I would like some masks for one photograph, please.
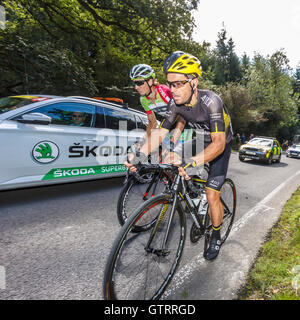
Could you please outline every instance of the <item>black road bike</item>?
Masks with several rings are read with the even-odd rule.
[[[174,177],[170,172],[165,170],[161,167],[147,165],[141,167],[137,173],[130,173],[128,170],[117,204],[117,215],[120,225],[123,226],[128,217],[143,203],[156,195],[160,194],[171,187]],[[197,184],[197,180],[206,180],[208,175],[208,166],[206,165],[199,171],[197,176],[193,176],[192,178]],[[136,225],[135,231],[141,231],[148,228],[149,224],[144,225]]]
[[[190,214],[193,222],[190,232],[190,238],[193,243],[204,237],[204,254],[208,248],[212,230],[212,226],[207,208],[204,215],[199,214],[206,181],[187,181],[178,174],[178,167],[159,163],[159,165],[147,165],[158,171],[162,169],[174,176],[171,187],[167,189],[161,194],[155,196],[146,201],[130,215],[121,229],[112,247],[105,269],[103,287],[104,298],[108,300],[157,300],[162,296],[175,273],[183,252],[187,229],[185,211]],[[224,215],[221,236],[221,245],[225,242],[231,229],[234,219],[236,208],[236,190],[233,181],[227,178],[221,189],[221,199],[224,209]],[[138,224],[149,226],[139,232],[135,232]],[[198,196],[198,206],[193,198],[196,192]],[[184,211],[184,203],[186,208]]]

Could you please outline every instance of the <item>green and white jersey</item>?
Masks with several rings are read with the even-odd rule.
[[[147,97],[144,96],[139,98],[142,106],[146,112],[147,114],[151,114],[153,112],[157,115],[159,120],[164,120],[167,116],[167,112],[169,109],[168,104],[172,97],[171,91],[170,90],[167,86],[163,85],[159,85],[154,88],[155,90],[155,102],[154,102]],[[179,138],[178,143],[182,143],[185,141],[191,140],[193,131],[190,129],[185,129],[182,133]],[[167,139],[171,139],[171,134],[168,134]]]

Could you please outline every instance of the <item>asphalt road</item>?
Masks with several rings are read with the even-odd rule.
[[[0,300],[24,299],[102,299],[102,279],[105,262],[114,239],[120,227],[116,215],[116,203],[124,178],[111,179],[1,192],[0,197]],[[232,153],[228,177],[234,180],[237,188],[238,203],[236,219],[237,228],[225,243],[218,258],[212,263],[206,262],[201,258],[202,244],[192,245],[187,236],[186,247],[178,272],[185,275],[180,277],[181,281],[175,278],[164,299],[231,299],[240,285],[244,274],[258,249],[257,242],[251,250],[251,240],[242,240],[248,227],[249,233],[255,238],[256,224],[251,225],[251,221],[259,208],[265,215],[271,215],[273,209],[280,207],[275,203],[267,207],[263,199],[285,202],[291,191],[288,183],[275,194],[276,188],[290,178],[294,189],[297,183],[294,176],[300,169],[300,160],[287,158],[283,154],[281,163],[269,165],[260,164],[251,160],[240,163],[237,154]],[[226,265],[229,271],[233,263],[235,271],[225,284],[222,273]],[[260,223],[261,227],[256,229],[260,237],[266,236],[271,224]],[[253,252],[245,267],[245,256],[248,252]],[[259,203],[263,207],[256,207]]]

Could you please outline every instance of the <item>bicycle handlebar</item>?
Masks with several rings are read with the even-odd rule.
[[[140,170],[145,169],[152,169],[159,170],[161,169],[171,171],[176,174],[178,174],[178,170],[179,168],[180,167],[169,164],[159,164],[143,163],[134,164],[138,171],[136,172],[132,172],[130,173],[138,179],[140,178],[139,173]],[[201,193],[200,192],[200,190],[194,186],[192,179],[188,180],[185,180],[187,184],[189,190],[197,194]],[[127,176],[129,172],[129,170],[128,169],[127,172]]]
[[[169,164],[161,164],[163,163],[157,164],[143,163],[139,163],[134,165],[138,170],[140,170],[144,168],[147,169],[155,169],[159,170],[160,169],[173,171],[177,173],[178,173],[178,166],[176,166]]]
[[[124,182],[125,183],[126,183],[128,179],[130,174],[136,178],[138,180],[144,180],[144,179],[140,177],[140,171],[144,169],[152,169],[157,170],[157,171],[161,169],[164,170],[172,171],[173,173],[178,174],[178,167],[168,164],[157,164],[143,163],[139,163],[134,165],[136,167],[137,171],[138,172],[130,172],[130,170],[128,167],[126,174],[126,178]]]

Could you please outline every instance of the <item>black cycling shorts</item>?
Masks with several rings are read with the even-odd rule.
[[[219,192],[226,178],[231,152],[231,143],[227,143],[224,150],[222,154],[221,154],[216,158],[209,162],[209,172],[207,181],[206,188],[212,189]],[[195,138],[182,144],[178,144],[173,151],[178,154],[183,158],[184,153],[184,149],[192,150],[190,156],[196,156]]]
[[[225,181],[227,173],[231,151],[231,143],[227,143],[229,144],[226,144],[225,148],[222,154],[221,154],[216,158],[212,160],[209,164],[209,173],[206,185],[206,188],[212,189],[216,191],[220,191],[221,188]]]

